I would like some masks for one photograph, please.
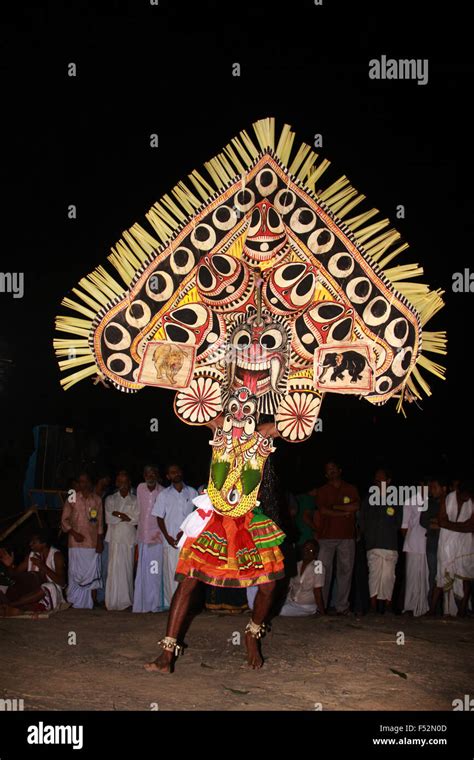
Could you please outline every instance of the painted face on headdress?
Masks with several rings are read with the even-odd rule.
[[[198,266],[196,274],[196,286],[201,300],[216,312],[221,313],[231,312],[242,306],[249,299],[254,287],[254,272],[242,261],[225,253],[216,253],[212,255],[205,255]]]
[[[278,314],[291,316],[305,310],[313,299],[317,277],[317,270],[315,266],[301,262],[290,262],[281,264],[270,269],[263,288],[263,298],[268,308]]]
[[[225,435],[244,442],[253,435],[256,428],[257,410],[257,400],[248,388],[242,387],[231,395],[227,404],[222,425],[222,430]]]
[[[229,385],[231,389],[246,387],[258,398],[270,393],[281,394],[284,390],[285,371],[287,371],[289,343],[287,331],[284,326],[266,314],[258,324],[256,314],[236,326],[230,336],[231,361],[229,367]]]

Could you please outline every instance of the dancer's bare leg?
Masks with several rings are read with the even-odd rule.
[[[172,600],[167,624],[166,637],[178,639],[180,635],[190,607],[192,593],[199,582],[196,578],[186,578],[180,582],[173,596]],[[172,672],[176,655],[174,651],[164,649],[157,659],[144,665],[145,669],[150,672],[161,672],[168,673]]]
[[[276,586],[276,582],[274,581],[265,584],[259,585],[257,594],[254,603],[251,620],[253,624],[260,625],[265,622],[271,607]],[[260,640],[251,633],[246,631],[245,637],[247,653],[247,661],[249,666],[253,669],[258,669],[262,667],[263,663],[263,659],[260,650]]]

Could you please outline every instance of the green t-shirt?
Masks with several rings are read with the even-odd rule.
[[[304,521],[303,516],[306,511],[310,511],[312,516],[315,511],[315,502],[313,497],[307,494],[301,494],[296,496],[296,500],[298,507],[297,514],[295,520],[299,535],[297,543],[301,546],[306,541],[314,538],[313,529]]]

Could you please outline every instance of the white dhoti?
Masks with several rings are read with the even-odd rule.
[[[51,611],[58,609],[64,601],[64,599],[61,587],[57,584],[53,582],[46,582],[41,585],[41,587],[45,592],[45,596],[42,602],[46,611]]]
[[[291,600],[287,600],[283,606],[279,614],[281,616],[308,616],[316,614],[318,608],[317,607],[316,603],[312,604],[299,604]]]
[[[458,611],[456,598],[460,599],[464,596],[463,581],[474,579],[474,537],[472,533],[464,533],[442,528],[440,532],[438,547],[438,555],[436,585],[444,589],[443,612],[448,615],[456,615]],[[473,510],[472,500],[465,501],[459,511],[455,493],[450,493],[446,500],[446,511],[448,519],[453,522],[463,522],[471,517]]]
[[[69,548],[68,553],[69,566],[68,571],[68,578],[67,599],[73,607],[84,609],[93,609],[92,591],[102,587],[100,556],[94,548]]]
[[[134,592],[133,611],[137,613],[156,612],[163,611],[164,605],[163,543],[151,544],[139,543],[139,549],[137,569]]]
[[[44,592],[44,596],[39,604],[47,611],[57,610],[64,601],[63,590],[58,584],[51,580],[47,580],[40,585]],[[55,555],[60,551],[55,547],[51,545],[46,560],[46,564],[51,570],[55,571]],[[39,572],[39,570],[33,563],[34,552],[31,552],[28,559],[28,564],[27,568],[29,572]],[[2,588],[0,585],[0,592]]]
[[[177,566],[180,550],[171,546],[167,541],[163,548],[163,574],[164,596],[164,607],[169,609],[173,595],[179,583],[175,579],[176,566]]]
[[[457,615],[458,609],[455,598],[461,600],[464,594],[463,581],[474,579],[474,549],[472,545],[472,534],[456,533],[452,531],[445,531],[451,534],[446,542],[441,543],[441,535],[438,547],[438,556],[436,585],[444,590],[443,611],[445,615]]]
[[[395,570],[398,558],[398,552],[394,550],[379,548],[375,548],[367,551],[367,558],[369,574],[369,589],[370,597],[376,597],[380,600],[391,601],[395,580]]]
[[[412,611],[414,617],[424,615],[429,609],[428,599],[429,589],[429,572],[426,553],[420,553],[406,552],[406,564],[405,569],[406,578],[404,611]]]
[[[124,610],[131,606],[133,602],[133,578],[134,556],[134,545],[128,546],[125,544],[110,542],[105,595],[105,605],[108,610]]]

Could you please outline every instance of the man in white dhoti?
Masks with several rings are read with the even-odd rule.
[[[468,485],[461,483],[457,491],[450,492],[441,503],[439,515],[440,532],[438,546],[438,558],[436,582],[436,586],[433,597],[433,608],[435,608],[438,599],[443,595],[443,611],[445,615],[453,616],[457,615],[462,616],[466,614],[470,591],[470,582],[474,577],[474,506]]]
[[[135,582],[133,606],[133,612],[139,613],[163,611],[164,607],[163,562],[163,536],[159,528],[156,516],[152,515],[152,510],[158,495],[163,489],[159,481],[159,471],[155,465],[147,465],[144,469],[144,482],[139,484],[137,491],[137,502],[139,515],[137,531],[138,553],[138,561]]]
[[[82,473],[78,479],[78,489],[69,496],[63,508],[61,522],[62,531],[68,534],[68,577],[67,600],[76,608],[92,609],[97,600],[97,589],[102,588],[102,582],[100,556],[103,550],[103,515],[102,502],[99,496],[93,492],[93,486],[90,476],[86,473]]]
[[[130,492],[131,481],[127,472],[122,470],[117,476],[116,481],[117,491],[105,499],[105,517],[108,528],[105,541],[109,544],[108,567],[105,598],[105,605],[108,610],[124,610],[133,605],[133,582],[134,554],[136,542],[136,526],[138,522],[138,516],[137,497]]]
[[[424,489],[420,486],[417,490],[416,495],[411,496],[404,504],[403,513],[402,532],[405,536],[403,550],[405,554],[405,589],[404,612],[411,611],[414,617],[426,614],[429,609],[428,599],[429,591],[429,572],[426,551],[426,530],[420,523],[421,512],[427,508],[427,499],[424,495]]]
[[[0,548],[0,560],[13,583],[7,588],[5,593],[0,594],[0,616],[13,616],[22,615],[25,611],[42,612],[51,612],[59,608],[64,599],[63,590],[66,581],[65,564],[62,552],[50,544],[49,529],[41,529],[32,536],[30,543],[30,554],[16,567],[13,558],[6,550]]]
[[[308,616],[318,613],[325,614],[325,610],[323,598],[323,592],[325,581],[325,573],[323,563],[317,559],[319,546],[315,540],[307,540],[302,547],[302,560],[297,563],[297,575],[291,579],[286,600],[279,614],[283,616]]]
[[[178,543],[182,535],[181,525],[186,517],[193,511],[193,501],[198,495],[197,491],[183,482],[183,475],[182,468],[177,464],[170,464],[167,469],[166,476],[171,485],[159,493],[151,513],[158,518],[158,524],[165,540],[163,552],[164,594],[164,604],[167,609],[170,605],[172,596],[178,585],[174,577],[179,555]]]
[[[377,612],[377,602],[383,602],[384,612],[391,609],[392,596],[395,582],[395,571],[398,559],[398,532],[401,526],[403,510],[401,506],[389,503],[386,494],[391,482],[391,473],[385,468],[380,468],[375,472],[374,481],[375,489],[372,488],[361,504],[360,523],[366,549],[369,578],[370,607],[372,612]]]

